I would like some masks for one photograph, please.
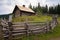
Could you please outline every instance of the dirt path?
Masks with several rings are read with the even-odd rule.
[[[53,38],[49,40],[60,40],[60,37],[56,37],[58,38]]]

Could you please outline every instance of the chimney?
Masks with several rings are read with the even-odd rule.
[[[25,5],[22,6],[25,7]]]

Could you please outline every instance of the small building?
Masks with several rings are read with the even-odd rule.
[[[13,11],[14,18],[15,17],[22,16],[26,16],[27,15],[28,16],[35,15],[35,12],[31,9],[27,7],[26,8],[24,4],[23,6],[16,5]]]

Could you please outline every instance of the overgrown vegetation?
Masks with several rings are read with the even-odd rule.
[[[27,22],[25,21],[29,22],[27,21],[39,22],[44,22],[51,21],[52,20],[51,16],[43,15],[39,16],[27,16],[29,17],[25,16],[21,16],[16,18],[13,18],[13,22]]]

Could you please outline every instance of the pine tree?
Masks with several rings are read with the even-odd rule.
[[[29,8],[33,9],[31,4],[30,3]]]
[[[45,8],[47,9],[45,9],[47,14],[48,12],[48,7],[47,4]]]

